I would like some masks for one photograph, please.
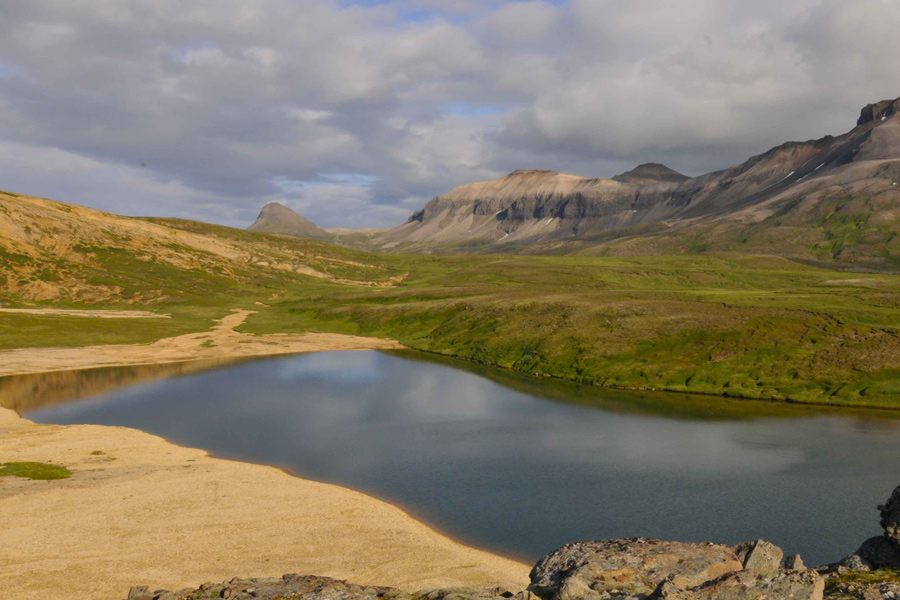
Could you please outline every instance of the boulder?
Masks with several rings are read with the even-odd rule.
[[[581,542],[566,545],[541,559],[531,571],[530,591],[544,599],[573,600],[580,597],[647,596],[652,593],[666,580],[682,590],[691,588],[729,573],[741,570],[743,566],[729,546],[707,543],[691,543],[671,542],[642,538]]]
[[[878,506],[880,513],[880,525],[884,530],[886,536],[895,540],[900,540],[900,485],[893,491],[886,503]]]
[[[878,536],[865,540],[855,554],[867,565],[874,569],[885,568],[900,569],[900,545],[892,538],[884,536]]]
[[[778,547],[762,539],[751,542],[741,543],[734,547],[735,554],[743,565],[744,569],[767,572],[778,570],[781,566],[781,562],[783,557],[783,551]]]
[[[692,598],[699,600],[757,600],[761,599],[782,600],[822,600],[824,592],[824,580],[814,571],[779,571],[766,573],[761,571],[741,571],[726,575],[716,580],[691,589]]]

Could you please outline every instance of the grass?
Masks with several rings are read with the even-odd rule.
[[[491,256],[441,257],[403,257],[411,273],[401,286],[377,292],[328,288],[290,294],[249,320],[243,330],[258,333],[313,330],[379,336],[397,339],[412,348],[533,374],[610,387],[663,390],[823,404],[900,407],[900,277],[868,274],[860,284],[860,276],[811,267],[778,258],[737,256],[610,258]]]
[[[863,598],[866,590],[885,583],[900,583],[900,570],[890,569],[878,569],[870,572],[852,571],[827,579],[825,583],[825,597],[837,600]]]
[[[900,276],[888,273],[844,271],[771,256],[731,252],[641,257],[594,256],[386,255],[368,253],[311,241],[172,219],[148,219],[171,234],[161,241],[133,241],[142,230],[122,230],[73,244],[74,253],[64,259],[15,243],[1,243],[0,274],[12,280],[35,278],[26,288],[0,288],[0,300],[9,305],[130,309],[139,308],[172,315],[170,319],[103,319],[0,313],[0,348],[142,343],[185,333],[206,331],[232,307],[256,310],[241,329],[256,334],[320,331],[392,338],[416,350],[523,373],[615,388],[666,391],[841,406],[900,408]],[[866,221],[835,209],[822,215],[833,232],[864,229]],[[46,300],[21,294],[48,288],[62,290],[88,289],[84,297],[74,294]],[[207,250],[228,243],[242,258],[226,259]],[[64,224],[68,213],[51,211]]]
[[[37,480],[54,480],[70,478],[72,472],[62,466],[36,462],[9,462],[5,463],[0,463],[0,477],[7,476],[13,476]]]

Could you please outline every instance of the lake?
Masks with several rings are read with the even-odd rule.
[[[156,434],[179,444],[206,449],[217,456],[279,466],[299,476],[358,489],[397,504],[438,529],[465,542],[529,561],[574,540],[642,536],[685,541],[711,540],[730,544],[762,537],[778,544],[788,553],[801,553],[808,564],[821,564],[851,553],[865,538],[879,533],[877,507],[900,481],[900,416],[889,412],[824,409],[686,395],[620,392],[526,377],[449,360],[430,359],[417,353],[364,351],[318,353],[243,362],[196,373],[182,366],[136,367],[0,379],[0,401],[40,423],[123,425]]]

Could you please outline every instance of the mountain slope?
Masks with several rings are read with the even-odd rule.
[[[900,257],[900,246],[891,245],[900,229],[895,209],[900,202],[900,175],[900,99],[869,104],[862,110],[856,127],[844,135],[783,144],[731,168],[686,180],[663,165],[646,164],[612,179],[596,179],[545,171],[516,171],[495,181],[463,185],[433,199],[404,224],[371,239],[375,247],[397,251],[577,252],[643,254],[730,249],[734,246],[807,259],[886,264]],[[775,236],[764,233],[774,228],[781,229]]]
[[[216,293],[241,295],[244,290],[270,286],[276,291],[287,284],[312,280],[368,285],[390,285],[395,274],[374,256],[318,242],[270,235],[175,219],[143,219],[123,217],[84,207],[0,191],[0,302],[58,301],[84,303],[134,303],[138,304],[195,301],[203,302]]]

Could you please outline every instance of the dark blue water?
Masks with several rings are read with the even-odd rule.
[[[763,537],[815,564],[835,560],[855,550],[862,540],[878,532],[876,507],[900,481],[900,422],[870,413],[823,412],[764,404],[675,396],[627,394],[514,379],[374,351],[319,353],[247,363],[201,374],[141,384],[94,398],[27,413],[29,419],[44,423],[124,425],[157,434],[180,444],[207,449],[216,455],[281,466],[301,476],[363,490],[393,502],[440,529],[472,544],[530,559],[577,539],[644,536],[689,541],[712,540],[731,543]]]

